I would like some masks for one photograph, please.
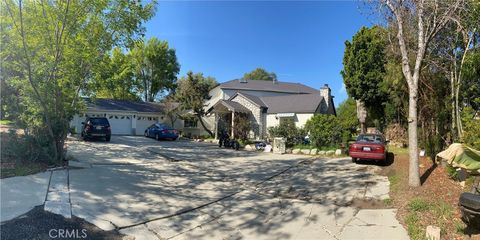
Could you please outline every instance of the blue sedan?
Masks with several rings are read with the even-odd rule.
[[[163,124],[162,124],[157,123],[150,126],[146,129],[144,133],[145,137],[152,137],[156,139],[156,140],[167,139],[175,140],[179,137],[178,132],[177,130],[173,128]]]

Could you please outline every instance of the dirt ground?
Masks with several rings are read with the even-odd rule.
[[[462,192],[470,191],[470,186],[462,187],[460,182],[452,180],[447,173],[447,168],[434,164],[430,158],[420,157],[420,169],[422,186],[417,188],[410,188],[408,185],[408,155],[403,153],[395,156],[392,164],[383,168],[381,174],[388,176],[391,183],[391,190],[390,194],[391,198],[390,205],[398,209],[397,217],[406,229],[409,229],[409,234],[416,229],[418,230],[416,237],[412,236],[412,239],[421,239],[424,235],[426,226],[430,225],[439,226],[442,230],[442,239],[473,239],[480,240],[480,230],[467,228],[461,219],[461,214],[458,208],[458,201],[459,197]],[[423,207],[422,203],[426,202],[436,207]],[[418,210],[412,210],[413,207]],[[417,213],[412,212],[417,211]]]

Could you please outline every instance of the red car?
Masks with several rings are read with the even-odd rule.
[[[349,146],[349,154],[353,162],[355,162],[358,160],[368,160],[381,161],[385,161],[387,157],[387,148],[385,138],[380,134],[360,134],[357,138],[356,142]]]

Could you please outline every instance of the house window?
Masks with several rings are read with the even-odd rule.
[[[184,127],[191,128],[196,128],[197,126],[197,120],[194,120],[188,119],[184,121]]]

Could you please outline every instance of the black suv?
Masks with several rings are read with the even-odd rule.
[[[81,137],[85,140],[93,138],[105,138],[106,141],[110,141],[111,135],[111,130],[109,122],[106,117],[87,117],[85,121],[86,122],[82,122],[82,128]]]

